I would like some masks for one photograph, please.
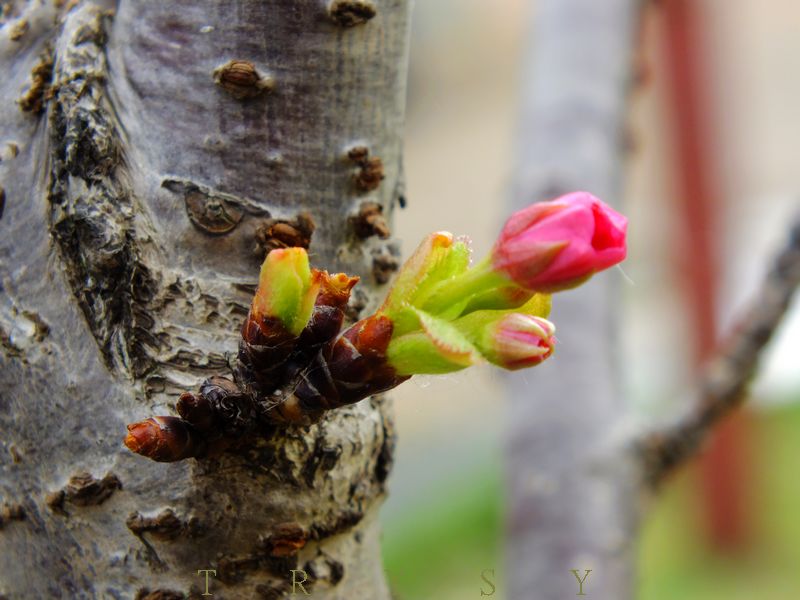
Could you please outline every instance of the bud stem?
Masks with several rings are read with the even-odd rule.
[[[507,287],[510,283],[508,279],[494,270],[488,256],[463,273],[453,278],[441,282],[434,287],[427,297],[418,301],[422,310],[435,315],[441,314],[453,305],[466,301],[475,294],[488,291],[502,286]]]

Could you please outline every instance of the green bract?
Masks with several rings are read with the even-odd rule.
[[[291,333],[298,335],[309,321],[319,289],[319,282],[312,275],[306,251],[302,248],[275,249],[269,253],[262,264],[259,279],[259,285],[252,304],[252,310],[256,316],[277,318]]]
[[[550,309],[550,295],[536,294],[508,284],[507,280],[495,275],[486,261],[469,269],[469,248],[464,241],[454,241],[450,234],[438,233],[428,237],[404,266],[381,311],[393,321],[394,327],[392,338],[386,353],[389,364],[401,375],[448,373],[487,361],[504,366],[492,346],[490,338],[500,320],[512,313],[546,317]]]
[[[459,370],[483,361],[481,354],[464,333],[457,328],[453,323],[413,308],[408,308],[408,318],[416,318],[418,327],[412,332],[392,338],[387,351],[388,362],[397,370],[399,375],[406,375],[424,373],[445,373]]]
[[[394,335],[400,335],[417,328],[417,319],[405,309],[409,307],[421,307],[438,285],[444,282],[451,281],[466,272],[469,265],[470,250],[464,241],[454,241],[452,234],[445,232],[437,232],[426,237],[414,253],[403,266],[380,310],[394,322]]]

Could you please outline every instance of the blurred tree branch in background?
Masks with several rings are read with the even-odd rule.
[[[800,218],[791,228],[786,245],[776,258],[759,291],[726,342],[705,368],[687,406],[689,410],[675,422],[649,433],[641,442],[641,451],[646,464],[645,475],[652,486],[660,483],[665,476],[696,453],[713,427],[745,400],[748,385],[757,371],[761,354],[783,319],[800,281]]]
[[[508,597],[566,598],[579,592],[578,580],[590,569],[582,591],[600,598],[626,599],[634,596],[635,552],[644,500],[654,484],[698,451],[708,432],[742,402],[762,352],[783,317],[800,278],[800,225],[794,224],[788,245],[779,255],[752,306],[701,375],[688,410],[679,420],[644,432],[630,425],[635,421],[620,386],[623,366],[618,363],[619,292],[613,277],[600,278],[556,302],[553,319],[558,325],[559,359],[543,365],[536,374],[511,377],[507,458],[508,510],[506,557],[509,576]],[[612,203],[621,197],[628,101],[639,63],[636,44],[643,4],[635,1],[545,0],[537,2],[523,76],[522,107],[512,201],[514,209],[534,200],[546,200],[570,190],[585,189]]]
[[[584,587],[592,596],[622,600],[629,597],[634,570],[634,545],[637,528],[637,464],[622,444],[610,438],[626,420],[627,406],[620,389],[620,366],[617,361],[619,299],[617,277],[601,277],[557,300],[552,318],[558,325],[559,359],[539,368],[537,374],[512,377],[507,462],[509,502],[506,555],[509,577],[508,598],[563,599],[579,592],[572,569],[592,571]],[[515,209],[535,200],[546,200],[572,190],[586,190],[614,204],[621,196],[627,106],[641,7],[639,0],[540,0],[531,15],[534,24],[524,61],[522,104],[512,200]]]

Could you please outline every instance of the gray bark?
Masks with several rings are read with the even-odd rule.
[[[615,313],[619,313],[618,279],[613,273],[599,276],[581,288],[555,297],[552,319],[557,324],[557,356],[532,373],[512,378],[507,466],[510,504],[507,543],[509,598],[564,599],[581,591],[573,569],[581,579],[590,570],[582,591],[593,598],[623,600],[631,596],[641,467],[623,434],[629,413],[620,389]],[[534,34],[525,73],[513,203],[513,209],[575,190],[587,190],[615,205],[620,199],[626,99],[638,22],[639,0],[545,0],[536,3]]]
[[[8,598],[148,598],[194,597],[205,590],[200,569],[216,569],[210,591],[218,598],[278,598],[290,594],[291,569],[304,569],[313,598],[389,597],[380,562],[376,513],[382,497],[394,439],[389,404],[377,398],[331,412],[316,426],[289,428],[242,451],[208,459],[161,465],[132,454],[122,446],[126,424],[154,414],[171,414],[178,394],[213,374],[227,374],[262,259],[253,251],[256,230],[266,217],[290,219],[309,210],[317,226],[309,248],[313,266],[362,276],[352,316],[376,303],[374,268],[396,253],[395,242],[354,236],[347,219],[367,199],[381,203],[387,218],[402,189],[401,159],[410,3],[406,0],[344,3],[333,16],[327,2],[278,0],[174,1],[120,1],[111,15],[88,1],[70,9],[34,1],[20,4],[0,32],[0,62],[6,78],[0,87],[0,181],[6,197],[0,221],[0,495],[13,517],[0,522],[0,594]],[[231,60],[251,61],[269,86],[240,99],[214,83],[213,71]],[[347,151],[363,145],[383,162],[385,179],[369,193],[355,185]],[[29,91],[32,72],[47,73],[47,60],[54,60],[51,98]],[[277,551],[282,534],[297,526],[310,538],[296,554]],[[352,27],[348,15],[363,14],[364,4],[376,8],[376,16]],[[23,20],[28,27],[21,37],[12,34]],[[44,113],[36,114],[36,97],[44,103]]]

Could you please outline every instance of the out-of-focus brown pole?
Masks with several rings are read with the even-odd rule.
[[[695,333],[693,341],[694,358],[698,367],[712,355],[716,342],[717,286],[718,270],[715,258],[716,238],[720,225],[718,215],[722,206],[720,184],[715,167],[714,138],[710,130],[709,115],[711,95],[709,74],[706,70],[702,14],[695,0],[669,0],[663,4],[665,31],[665,66],[671,80],[669,90],[674,122],[678,197],[677,207],[680,213],[682,237],[677,242],[679,267],[684,276],[692,329]],[[705,518],[711,542],[720,547],[732,550],[743,546],[748,528],[745,492],[747,479],[745,453],[746,421],[741,414],[725,422],[715,433],[701,464]]]

